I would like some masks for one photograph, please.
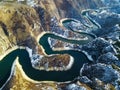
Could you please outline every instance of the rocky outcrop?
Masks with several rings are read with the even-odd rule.
[[[119,6],[117,11],[115,8],[115,5],[114,7],[108,8],[101,8],[101,9],[84,11],[85,16],[91,21],[98,27],[97,29],[93,27],[93,29],[91,30],[88,29],[87,31],[94,34],[98,37],[102,37],[108,40],[109,39],[114,41],[118,41],[119,39],[119,33],[120,29],[118,25],[119,25],[120,20],[119,19],[120,17],[119,12],[120,14],[119,10]],[[115,36],[117,37],[114,37]]]
[[[119,60],[113,53],[109,52],[107,53],[102,55],[98,58],[97,63],[104,63],[109,65],[114,64],[118,66],[120,66],[120,61]]]
[[[119,0],[106,0],[108,1],[104,0],[101,0],[104,5],[110,7],[112,7],[120,4]]]
[[[107,41],[106,40],[110,38],[117,40],[119,40],[119,33],[115,32],[119,30],[119,25],[115,25],[120,23],[119,18],[120,18],[118,14],[119,13],[119,9],[118,8],[118,12],[113,10],[115,7],[111,10],[115,12],[113,13],[106,11],[93,11],[89,13],[89,16],[99,24],[102,28],[91,30],[92,28],[89,29],[89,26],[93,25],[85,18],[81,16],[81,11],[84,9],[96,9],[100,7],[109,6],[114,6],[113,3],[117,4],[118,0],[86,0],[36,0],[38,1],[31,0],[35,3],[31,5],[30,1],[28,4],[29,5],[34,6],[35,10],[33,8],[23,5],[16,4],[2,3],[0,5],[0,54],[4,53],[7,50],[12,47],[17,45],[20,46],[28,47],[32,50],[32,54],[30,58],[35,60],[33,66],[37,64],[40,64],[37,66],[44,66],[48,68],[48,63],[52,63],[50,65],[54,66],[52,62],[57,60],[55,60],[51,57],[52,59],[48,61],[49,57],[45,56],[42,60],[39,56],[45,55],[39,46],[38,43],[36,39],[39,34],[44,31],[54,32],[56,33],[64,36],[69,34],[64,27],[60,25],[59,21],[63,18],[73,18],[79,20],[79,23],[77,23],[73,22],[69,24],[73,29],[87,29],[86,31],[94,33],[96,36],[104,38],[105,39],[98,38],[87,44],[82,46],[71,47],[72,49],[81,50],[88,54],[87,55],[91,56],[93,60],[93,64],[85,64],[81,70],[80,75],[79,81],[95,90],[109,90],[114,88],[119,90],[118,79],[120,78],[119,76],[119,72],[111,67],[111,64],[114,64],[118,66],[120,65],[118,59],[115,55],[117,54],[112,44]],[[79,85],[74,82],[72,82],[64,87],[65,90],[75,90],[80,89],[87,90],[86,87]],[[64,61],[63,57],[58,59],[56,66],[60,66],[59,61],[62,62]],[[87,26],[83,27],[87,22]],[[69,62],[68,58],[66,62]],[[22,85],[24,81],[22,81],[21,85]],[[49,84],[45,84],[46,87]],[[65,62],[66,66],[68,63]],[[109,2],[114,2],[112,3],[107,3]],[[19,76],[20,77],[18,74],[17,80]],[[26,87],[25,86],[26,84],[22,86]],[[19,86],[18,82],[17,86]],[[116,86],[116,88],[113,87]],[[16,87],[14,88],[17,89]]]
[[[80,82],[82,82],[86,84],[92,88],[92,89],[99,90],[101,89],[106,90],[108,89],[119,90],[119,80],[120,76],[119,71],[116,70],[118,69],[114,69],[109,65],[98,63],[96,64],[85,64],[82,68],[80,72],[80,75],[83,76],[79,78]]]
[[[93,19],[100,24],[102,28],[109,28],[115,26],[117,23],[118,25],[120,21],[119,18],[120,18],[119,14],[114,11],[111,11],[111,7],[110,9],[100,9],[99,11],[99,9],[96,11],[92,10],[88,11],[88,15]],[[111,24],[111,22],[112,22],[112,23]],[[109,31],[108,30],[108,32],[109,32]]]
[[[54,0],[47,1],[43,0],[39,0],[41,1],[36,2],[36,9],[39,14],[40,20],[42,24],[42,25],[44,28],[44,30],[50,31],[51,29],[49,27],[51,23],[51,21],[50,23],[52,17],[56,17],[58,21],[63,18],[73,18],[81,21],[81,19],[83,23],[84,22],[86,21],[81,16],[80,14],[83,9],[87,9],[89,8],[94,9],[92,8],[102,7],[104,6],[102,2],[103,1],[97,0],[80,0],[82,1],[74,0],[60,0],[62,1]]]
[[[97,60],[99,56],[102,56],[100,55],[104,54],[108,52],[112,52],[110,53],[116,54],[116,52],[112,45],[113,44],[111,44],[107,41],[101,38],[97,38],[91,42],[87,44],[82,46],[82,50],[86,52],[87,54],[88,52],[88,55],[92,56],[93,60]]]
[[[97,78],[102,81],[106,83],[109,83],[114,82],[118,79],[119,75],[119,73],[111,67],[104,64],[102,64],[98,63],[98,64],[89,65],[85,64],[81,70],[80,74],[83,76],[86,76],[91,79]]]
[[[68,55],[69,54],[66,54],[62,55],[57,55],[45,56],[41,56],[41,58],[38,54],[37,56],[35,55],[33,56],[33,60],[31,62],[33,67],[39,70],[54,71],[61,71],[70,69],[73,64],[73,58]],[[70,65],[68,68],[69,63]]]
[[[66,86],[65,90],[86,90],[88,89],[82,86],[79,86],[75,84],[68,84],[70,85]]]
[[[9,49],[10,49],[15,46],[21,47],[19,46],[26,47],[27,47],[31,49],[30,57],[31,59],[36,58],[34,63],[31,61],[33,65],[33,66],[37,66],[33,64],[39,59],[40,60],[42,60],[35,55],[40,54],[42,56],[46,55],[44,53],[44,52],[39,44],[38,38],[44,30],[43,29],[41,25],[38,13],[36,12],[34,8],[21,4],[13,3],[0,3],[0,32],[1,39],[0,37],[1,42],[0,51],[1,54],[0,55]],[[61,64],[63,59],[65,60],[65,66],[67,66],[68,63],[69,65],[70,56],[68,55],[63,55],[64,58],[61,57],[62,55],[59,57],[59,55],[53,55],[53,57],[56,57],[61,59]],[[53,63],[52,64],[49,64],[51,68],[52,67]],[[45,56],[48,57],[44,59],[48,60],[46,59],[50,57]],[[68,59],[66,60],[64,59],[66,58]],[[40,67],[39,65],[38,67]],[[46,64],[45,65],[46,67]]]
[[[0,48],[1,48],[0,53],[4,52],[8,49],[9,49],[14,46],[29,46],[27,47],[31,48],[36,51],[37,42],[35,38],[40,32],[41,34],[42,28],[40,27],[39,18],[36,12],[33,8],[31,8],[28,6],[23,5],[19,4],[4,3],[0,3],[0,30],[1,34],[0,32],[1,39],[0,37],[1,42],[0,43],[1,43],[1,47]]]

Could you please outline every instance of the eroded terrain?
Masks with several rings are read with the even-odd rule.
[[[119,21],[120,17],[119,12],[120,7],[114,8],[119,5],[119,1],[112,0],[109,2],[102,0],[94,0],[86,1],[88,0],[83,1],[83,0],[79,1],[75,0],[71,1],[72,0],[63,0],[59,1],[55,0],[48,1],[42,0],[32,0],[31,3],[28,1],[22,2],[18,2],[23,4],[12,3],[11,2],[7,3],[0,3],[0,48],[1,62],[2,60],[2,54],[8,51],[12,48],[16,47],[20,49],[26,49],[29,55],[30,60],[33,68],[37,69],[40,73],[41,70],[50,71],[67,71],[71,70],[73,65],[75,65],[75,56],[70,56],[73,54],[67,54],[60,51],[68,50],[66,51],[72,50],[80,52],[84,54],[90,61],[83,64],[82,68],[79,68],[79,75],[71,81],[65,82],[59,82],[53,81],[49,82],[45,80],[46,82],[41,81],[37,82],[29,78],[30,77],[26,78],[27,74],[23,74],[24,70],[21,66],[17,65],[20,61],[14,64],[15,68],[10,72],[15,72],[10,77],[10,79],[3,88],[3,90],[23,90],[23,89],[27,90],[31,89],[38,90],[90,90],[119,90],[120,88],[119,84],[120,80],[120,45],[119,47],[120,39],[119,41],[120,36],[120,32]],[[49,47],[48,51],[46,50],[47,44]],[[46,38],[42,38],[45,34]],[[114,4],[110,3],[114,2]],[[83,58],[79,58],[80,60]],[[22,5],[24,4],[28,5]],[[51,34],[51,36],[48,35]]]

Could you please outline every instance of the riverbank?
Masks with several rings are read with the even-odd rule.
[[[45,66],[35,67],[34,68],[38,70],[53,71],[66,71],[71,69],[71,68],[74,63],[74,58],[72,56],[68,56],[70,57],[69,62],[67,66],[63,65],[63,67],[61,67],[55,66],[46,68]]]
[[[1,90],[3,89],[1,88],[5,88],[4,87],[9,81],[14,74],[16,61],[18,58],[17,56],[13,63],[11,67],[11,71],[8,79],[7,80],[0,89]],[[13,51],[17,50],[18,49],[25,49],[25,47],[19,46],[15,46],[5,52],[4,54],[0,56],[0,60],[1,62],[4,57],[5,59],[5,55],[6,56]]]
[[[34,80],[28,77],[23,70],[21,65],[20,64],[18,58],[16,61],[16,65],[20,71],[22,75],[22,77],[25,77],[23,78],[33,83],[39,83],[39,81]]]
[[[72,18],[63,18],[62,20],[61,18],[59,25],[64,26],[63,23],[65,21],[70,21],[68,20],[76,22],[81,22],[77,20]]]
[[[85,54],[89,60],[89,61],[93,61],[93,58],[90,56],[92,55],[90,55],[85,51],[79,49],[75,49],[67,47],[56,48],[52,47],[52,50],[55,51],[57,51],[68,50],[72,50],[81,52]]]
[[[65,71],[50,71],[50,72],[48,72],[43,70],[43,71],[41,70],[41,71],[36,70],[34,68],[33,69],[30,62],[30,59],[25,57],[29,57],[29,56],[27,56],[28,55],[28,52],[27,51],[24,51],[24,52],[22,50],[19,51],[18,49],[18,54],[17,54],[17,51],[15,55],[18,55],[19,56],[19,61],[17,60],[17,64],[16,64],[18,68],[20,69],[20,72],[22,73],[22,76],[27,80],[34,83],[40,83],[41,82],[42,83],[42,81],[48,82],[46,83],[63,82],[63,81],[66,82],[66,81],[72,81],[75,77],[79,76],[78,72],[79,72],[80,67],[81,67],[83,62],[81,63],[81,66],[80,66],[80,63],[81,61],[76,58],[76,60],[73,59],[72,56],[69,61],[68,64],[66,64],[67,68],[70,69]],[[80,57],[82,57],[83,56],[84,60],[87,57],[84,56],[78,52],[70,51],[70,52],[67,51],[64,51],[63,52],[61,51],[61,52],[55,52],[54,51],[49,53],[50,55],[48,56],[57,55],[58,54],[72,53],[70,55],[75,57],[75,56],[78,56],[79,57],[78,54],[81,55]],[[48,46],[47,44],[49,43],[47,43],[47,40],[45,40],[46,41],[46,43],[43,44],[41,44],[42,46],[47,45]],[[25,49],[25,47],[18,47],[19,49]],[[51,51],[49,49],[50,49],[49,47],[48,48],[47,47],[46,48],[44,47],[46,51],[46,48],[47,48],[47,50]],[[56,78],[54,78],[54,74],[56,74]],[[73,65],[74,61],[76,62],[75,65]],[[64,61],[64,58],[59,59],[61,60],[62,59]],[[67,73],[70,73],[70,75],[67,75]],[[33,74],[36,74],[40,76],[37,76]],[[9,60],[6,60],[9,63]],[[77,65],[77,68],[74,67]],[[74,66],[71,68],[72,65]],[[63,77],[66,76],[66,78]],[[75,73],[72,72],[74,71]],[[49,37],[48,35],[47,37]],[[45,39],[47,39],[46,37]],[[21,54],[19,52],[21,52]],[[19,53],[20,55],[18,55]],[[56,60],[58,60],[57,58]],[[50,75],[48,76],[48,74]],[[62,78],[62,80],[60,78]],[[37,82],[36,80],[38,80]],[[26,52],[24,53],[24,52]],[[58,57],[58,58],[60,58]],[[77,70],[75,71],[75,70]],[[33,72],[31,73],[31,72]],[[69,76],[71,76],[69,77]],[[44,41],[44,40],[43,40]],[[31,54],[32,55],[32,54]],[[8,58],[9,59],[9,58]],[[27,61],[28,60],[28,61]],[[58,63],[59,64],[59,63]],[[79,64],[78,64],[79,63]],[[65,67],[66,68],[66,67]],[[30,71],[29,71],[30,70]],[[73,73],[73,74],[72,73]],[[32,75],[33,75],[33,76]],[[8,79],[8,78],[7,78]]]
[[[66,70],[72,69],[70,68],[73,66],[74,62],[74,58],[71,56],[70,55],[70,60],[68,65],[66,66]]]
[[[64,18],[66,19],[61,19],[60,22],[61,26],[67,28],[67,29],[79,34],[89,35],[94,38],[98,37],[94,34],[93,33],[89,33],[89,31],[83,31],[87,29],[78,29],[69,27],[68,24],[66,27],[65,23],[75,22],[76,23],[81,23],[81,22],[75,19],[71,18]],[[84,37],[86,38],[83,38],[83,40],[87,40],[89,38]],[[78,40],[82,40],[80,39],[78,38]],[[78,26],[80,26],[79,24]],[[83,23],[82,22],[82,24],[83,24]],[[84,23],[84,25],[85,25],[85,24]],[[76,27],[76,26],[75,25],[75,27]],[[89,26],[89,28],[90,28],[90,27]]]
[[[73,72],[69,70],[71,69],[71,68],[74,62],[74,59],[71,55],[69,61],[65,66],[63,63],[63,70],[62,67],[58,68],[58,67],[49,68],[49,70],[48,71],[53,71],[54,69],[56,74],[57,72],[55,71],[58,71],[58,75],[59,78],[60,76],[63,75],[62,78],[63,76],[64,78],[64,73],[66,76],[65,72],[66,73],[68,69],[69,71],[68,72]],[[41,79],[40,78],[38,79],[34,79],[34,80],[30,78],[29,79],[29,74],[26,74],[26,70],[24,69],[22,65],[24,64],[20,64],[22,63],[17,60],[16,61],[16,66],[20,69],[20,73],[21,72],[23,77],[27,80],[34,83],[39,83],[43,81],[45,81]],[[37,40],[38,44],[41,38],[42,37],[46,34],[48,34],[46,33],[50,34],[51,37],[52,35],[52,33],[48,32],[42,32],[39,36],[38,34]],[[26,49],[26,47],[21,47],[17,46],[8,51],[6,53],[3,57],[4,57],[8,54],[14,50],[19,49]],[[50,54],[50,55],[45,54],[46,56],[50,56],[55,55],[59,53],[59,54],[63,54],[61,49],[61,52],[57,52],[55,54],[55,52]],[[45,52],[46,49],[43,48],[43,46],[46,45],[45,42],[44,45],[38,45],[42,48],[42,52],[46,53]],[[44,82],[50,83],[50,82],[54,83],[54,82],[54,78],[53,80],[52,78],[53,81],[49,81],[50,80],[52,79],[45,79],[46,80],[49,80],[47,81]],[[67,41],[68,40],[68,42],[72,42],[71,43],[77,40],[69,40],[66,38],[65,39],[66,43]],[[60,37],[60,35],[56,35],[57,38],[61,40],[60,38],[61,38],[64,36]],[[31,58],[32,54],[33,53],[30,54],[29,52],[33,52],[32,51],[28,51],[27,49],[28,54],[29,53]],[[47,73],[46,71],[40,71],[44,73],[42,74]],[[68,81],[69,79],[68,77],[68,79],[65,79],[65,81]],[[59,81],[57,78],[55,80],[56,82],[58,80]],[[52,74],[54,72],[50,72],[52,76]],[[37,80],[42,80],[42,81],[35,81]],[[61,72],[60,71],[59,73],[60,70],[64,72],[63,73]],[[73,78],[73,76],[69,78]],[[46,36],[49,37],[49,36],[50,35]],[[1,59],[3,59],[2,56]],[[62,60],[64,60],[63,57]],[[62,73],[62,74],[61,75],[59,74]],[[63,81],[63,80],[59,80],[61,81]],[[77,72],[76,75],[77,77]],[[44,43],[44,39],[43,41]],[[13,64],[12,66],[14,66]],[[47,77],[46,75],[45,77]],[[50,77],[52,77],[51,75]],[[53,34],[54,36],[54,33]],[[64,38],[63,39],[64,41]],[[65,52],[64,53],[65,55]],[[40,74],[41,76],[41,73]],[[11,78],[11,75],[10,76]]]
[[[43,32],[37,36],[37,43],[39,43],[40,38],[49,32]],[[40,48],[41,48],[44,55],[49,56],[45,53],[45,49],[39,44]]]
[[[15,69],[16,60],[18,60],[18,57],[16,57],[15,61],[14,61],[12,66],[11,69],[10,75],[8,79],[7,80],[0,89],[1,90],[2,90],[9,81],[14,74],[15,72],[14,73]]]
[[[11,52],[18,49],[20,47],[17,46],[16,46],[12,47],[12,48],[7,50],[6,52],[1,55],[0,56],[0,61],[7,55]]]
[[[25,47],[21,46],[15,46],[7,50],[4,54],[0,55],[0,61],[7,55],[11,52],[16,50],[19,49],[25,49]]]
[[[11,77],[15,75],[16,72],[14,71],[16,70],[15,67],[18,67],[19,70],[22,75],[22,77],[26,80],[30,82],[38,84],[36,83],[56,83],[53,81],[37,81],[30,78],[26,75],[21,65],[20,66],[19,57],[15,57],[17,58],[13,61],[13,63],[11,67],[11,71],[9,77],[0,89],[1,90],[3,89],[1,88],[4,88],[9,81],[10,81]],[[25,49],[25,47],[16,47],[16,51],[18,49]],[[14,49],[15,49],[15,48],[14,47]],[[12,52],[12,51],[11,50],[11,52]],[[9,54],[9,53],[8,52],[8,54]]]
[[[71,50],[71,48],[67,47],[65,47],[61,48],[63,47],[59,48],[52,47],[53,52],[54,51],[58,51],[67,50]]]
[[[37,83],[41,84],[39,83],[59,83],[55,81],[40,81],[34,80],[28,77],[23,70],[21,65],[20,64],[18,58],[15,63],[16,63],[16,68],[17,66],[21,74],[24,79],[30,82],[38,84]],[[67,81],[65,82],[58,82],[61,83],[69,83],[73,81]],[[69,66],[73,63],[71,62]]]

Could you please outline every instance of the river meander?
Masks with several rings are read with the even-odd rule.
[[[43,46],[44,44],[44,48],[47,54],[62,54],[66,53],[69,54],[75,58],[74,63],[71,69],[67,71],[48,71],[50,72],[42,70],[41,71],[39,70],[34,69],[31,64],[29,56],[27,51],[23,49],[18,49],[12,52],[7,55],[6,56],[3,60],[0,61],[0,88],[3,85],[8,78],[10,74],[12,65],[14,61],[17,56],[19,57],[19,62],[21,65],[24,71],[28,77],[34,80],[41,81],[54,81],[61,82],[73,80],[75,77],[79,76],[79,71],[83,64],[83,63],[87,63],[88,61],[87,57],[81,52],[72,50],[62,51],[52,51],[52,50],[49,45],[46,39],[47,39],[49,35],[44,35],[46,36],[42,37],[40,42]]]
[[[86,40],[74,41],[76,40],[68,40],[59,36],[53,34],[47,33],[49,34],[44,34],[40,39],[39,43],[42,45],[45,50],[45,51],[48,55],[53,54],[71,54],[69,55],[73,56],[74,60],[74,64],[73,64],[72,68],[66,71],[51,71],[37,70],[32,67],[28,53],[25,49],[18,49],[13,51],[4,57],[3,60],[0,61],[0,87],[2,87],[2,85],[6,82],[9,77],[11,72],[11,68],[16,57],[18,56],[19,58],[19,62],[21,65],[23,70],[28,77],[34,80],[41,81],[54,81],[61,82],[70,81],[79,76],[79,73],[80,69],[84,63],[88,63],[89,61],[87,57],[82,52],[73,50],[67,50],[57,51],[53,51],[50,47],[49,43],[48,42],[48,37],[51,37],[56,39],[61,40],[65,42],[75,43],[79,44],[83,44],[87,43],[93,39],[93,38]]]

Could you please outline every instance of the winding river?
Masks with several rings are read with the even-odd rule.
[[[83,36],[89,37],[87,38],[90,40],[87,40],[88,42],[94,39],[95,37],[96,39],[96,35],[91,33],[89,33],[83,30],[76,30],[70,27],[68,23],[73,22],[78,23],[76,22],[81,23],[79,21],[69,18],[63,21],[61,20],[62,25],[66,28],[70,30]],[[86,25],[84,23],[81,24]],[[88,16],[87,18],[89,19]],[[91,21],[93,22],[92,19]],[[90,28],[90,27],[89,26],[89,28]]]
[[[69,50],[56,51],[52,51],[48,42],[48,37],[51,37],[56,39],[61,40],[65,42],[75,43],[80,44],[84,44],[89,42],[95,38],[88,34],[86,34],[86,37],[88,37],[88,40],[81,40],[77,41],[73,40],[69,40],[53,34],[47,33],[45,34],[40,38],[39,42],[43,47],[45,50],[45,51],[48,55],[53,54],[69,54],[74,57],[74,63],[71,69],[70,69],[66,71],[51,71],[37,70],[32,67],[28,53],[25,49],[18,49],[13,51],[4,57],[3,60],[0,61],[0,87],[4,86],[3,85],[7,80],[10,76],[11,72],[11,69],[14,62],[17,56],[19,57],[19,62],[21,65],[23,70],[28,77],[34,80],[41,81],[54,81],[61,82],[70,81],[79,76],[79,73],[80,69],[84,63],[86,63],[90,62],[87,57],[83,53],[79,51]]]

